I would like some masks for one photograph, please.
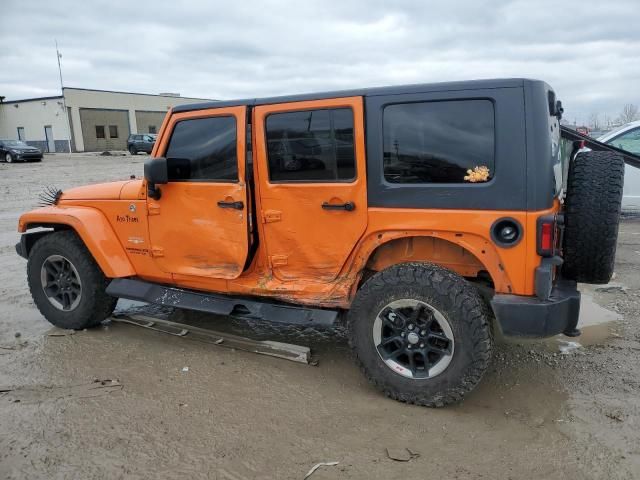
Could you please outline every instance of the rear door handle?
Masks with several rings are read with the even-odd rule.
[[[243,210],[245,204],[241,201],[218,201],[217,203],[218,207],[223,208],[230,208],[232,209]]]
[[[322,208],[326,210],[340,210],[351,211],[355,210],[355,204],[352,202],[348,202],[341,204],[331,204],[327,202],[322,203]]]

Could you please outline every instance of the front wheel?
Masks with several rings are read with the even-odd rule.
[[[137,155],[138,152],[135,146],[130,146],[129,149],[130,154],[133,155]]]
[[[433,407],[439,407],[459,401],[478,384],[490,360],[492,345],[490,315],[487,305],[473,286],[455,273],[434,265],[417,263],[410,263],[393,266],[372,276],[358,292],[349,313],[349,340],[358,362],[368,379],[388,396],[400,401]]]
[[[82,329],[98,325],[113,312],[117,299],[106,294],[106,288],[109,283],[84,244],[73,231],[62,231],[46,235],[37,241],[30,252],[27,267],[28,283],[34,302],[44,317],[55,326],[66,329]]]
[[[13,161],[13,157],[11,153],[6,153],[5,157],[5,161],[8,163],[12,163]]]

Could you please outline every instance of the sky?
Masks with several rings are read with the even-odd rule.
[[[0,31],[0,92],[7,100],[60,94],[60,86],[54,40],[58,40],[65,86],[148,93],[177,92],[184,96],[214,99],[245,98],[376,86],[486,78],[519,77],[539,78],[550,83],[565,106],[565,118],[585,123],[596,113],[602,123],[617,116],[626,103],[640,104],[640,0],[618,0],[610,2],[588,0],[490,1],[472,0],[454,1],[303,0],[291,1],[138,1],[2,0],[2,27]]]

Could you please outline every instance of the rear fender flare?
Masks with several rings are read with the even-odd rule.
[[[54,228],[62,226],[73,229],[78,235],[88,249],[107,278],[114,278],[132,276],[136,273],[114,231],[107,219],[102,212],[94,208],[86,207],[71,207],[49,206],[23,214],[19,220],[18,232],[25,233],[30,229],[40,227]]]
[[[474,234],[466,233],[462,235],[454,232],[434,231],[427,233],[420,231],[388,231],[386,232],[376,232],[370,235],[362,242],[357,251],[351,268],[361,273],[378,248],[395,240],[409,238],[436,238],[461,247],[476,258],[492,278],[496,291],[512,292],[512,283],[507,273],[502,266],[502,262],[498,253],[491,243],[486,239]],[[350,294],[354,296],[358,283],[356,282]],[[421,261],[429,261],[428,258]]]

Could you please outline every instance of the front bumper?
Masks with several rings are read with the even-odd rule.
[[[26,242],[26,237],[25,235],[21,235],[21,240],[15,246],[16,253],[20,256],[28,260],[28,256]]]
[[[25,161],[29,161],[42,160],[43,154],[40,152],[26,152],[24,153],[18,153],[14,155],[17,160]]]
[[[575,282],[564,280],[559,280],[552,290],[548,300],[542,300],[536,297],[500,294],[494,296],[491,303],[495,316],[504,336],[536,337],[547,337],[563,333],[568,336],[577,336],[581,332],[577,329],[580,307],[580,295]]]

